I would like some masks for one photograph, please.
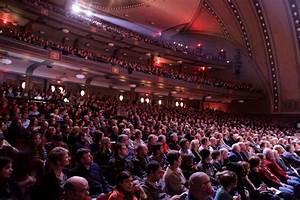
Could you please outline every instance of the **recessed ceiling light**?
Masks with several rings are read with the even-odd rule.
[[[64,28],[60,29],[63,31],[61,32],[68,34],[70,31],[68,29]]]
[[[83,74],[76,74],[76,78],[79,79],[85,79],[85,75]]]

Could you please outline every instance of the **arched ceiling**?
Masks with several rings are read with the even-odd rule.
[[[107,7],[104,0],[102,6],[93,7],[111,15],[136,23],[152,27],[158,30],[170,30],[175,27],[176,34],[189,33],[189,32],[210,35],[223,38],[229,40],[239,48],[242,47],[253,64],[253,67],[264,84],[266,92],[269,96],[273,112],[300,112],[300,53],[299,55],[300,39],[300,2],[295,0],[205,0],[150,0],[146,1],[121,1],[126,3],[122,6],[120,1],[115,1],[117,6]],[[134,3],[128,6],[128,2]]]

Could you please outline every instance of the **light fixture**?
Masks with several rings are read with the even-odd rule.
[[[182,101],[180,104],[180,107],[183,107],[184,105],[184,103]]]
[[[24,80],[21,84],[21,88],[24,89],[26,88],[26,82]]]
[[[69,32],[69,30],[65,28],[62,28],[61,31],[66,34],[70,33]]]
[[[78,13],[82,10],[81,9],[78,4],[73,4],[71,8],[74,13]]]
[[[85,95],[85,91],[83,90],[81,90],[80,93],[81,96],[84,96]]]
[[[51,92],[55,92],[55,86],[53,85],[52,84],[50,88]]]
[[[178,107],[179,106],[179,102],[176,101],[175,106]]]
[[[140,100],[141,103],[145,103],[143,102],[145,101],[143,97],[141,97]]]
[[[145,100],[148,105],[150,103],[150,99],[148,98],[145,99]]]
[[[237,101],[239,102],[237,103],[244,103],[245,101],[241,99]]]
[[[64,98],[64,102],[66,103],[70,103],[69,102],[68,98]]]
[[[119,96],[119,100],[122,101],[123,101],[124,97],[122,94],[120,95]]]
[[[114,45],[115,44],[111,42],[107,44],[109,45],[107,46],[113,47]]]
[[[64,90],[62,86],[61,86],[57,89],[59,89],[61,94],[65,91]]]
[[[136,84],[130,84],[129,87],[132,88],[136,88]]]
[[[209,95],[204,98],[208,99],[212,99],[212,96]]]
[[[77,79],[85,79],[85,75],[83,74],[77,74],[75,75]]]
[[[0,63],[8,65],[10,65],[12,62],[13,61],[7,58],[2,58],[1,60],[0,58]]]
[[[162,105],[162,100],[158,100],[158,104],[161,105]]]

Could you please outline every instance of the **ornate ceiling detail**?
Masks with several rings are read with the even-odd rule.
[[[298,10],[298,6],[296,2],[298,1],[294,0],[288,0],[288,2],[291,14],[293,21],[294,29],[296,33],[295,32],[296,39],[298,43],[298,47],[300,51],[300,18]]]
[[[231,8],[233,15],[236,19],[237,20],[239,25],[241,29],[244,40],[245,43],[247,48],[248,54],[252,59],[253,54],[252,53],[251,45],[250,44],[248,35],[245,24],[244,23],[241,15],[238,9],[237,8],[237,7],[233,1],[234,0],[227,0],[228,3],[230,8]]]
[[[271,35],[267,27],[266,20],[263,13],[263,8],[260,0],[253,0],[254,7],[259,19],[259,22],[261,26],[263,33],[263,39],[265,43],[267,55],[268,62],[271,70],[271,82],[272,86],[273,102],[273,111],[278,113],[279,109],[279,79],[279,75],[277,67],[274,56],[274,51],[272,47],[271,40]]]
[[[204,6],[212,16],[216,18],[217,21],[220,25],[222,29],[224,36],[228,39],[230,38],[230,34],[229,34],[228,30],[227,30],[225,25],[221,19],[216,13],[212,7],[211,4],[210,6],[207,0],[203,0],[203,4]]]

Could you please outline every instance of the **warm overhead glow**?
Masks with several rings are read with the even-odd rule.
[[[161,105],[162,104],[162,100],[158,100],[158,104]]]
[[[85,91],[83,90],[81,90],[80,93],[81,96],[84,96],[85,95]]]
[[[140,100],[141,103],[145,103],[143,102],[145,101],[143,97],[141,97]]]
[[[24,80],[21,84],[21,88],[24,89],[26,88],[26,82]]]
[[[224,52],[224,49],[223,48],[219,51]]]
[[[180,107],[183,107],[184,105],[182,101],[180,104]]]
[[[150,101],[150,100],[151,99],[147,98],[145,100],[148,105]]]
[[[202,45],[203,44],[199,43],[198,42],[197,47],[201,47]]]
[[[178,107],[179,106],[179,102],[176,101],[175,106]]]
[[[72,7],[72,11],[75,13],[77,13],[81,11],[81,9],[78,4],[73,4]]]
[[[123,101],[124,97],[122,94],[120,95],[119,96],[119,100],[122,101]]]
[[[51,92],[55,92],[55,86],[52,85],[50,88]]]

